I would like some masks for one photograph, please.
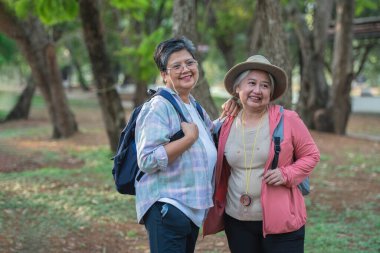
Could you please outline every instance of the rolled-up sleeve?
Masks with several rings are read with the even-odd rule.
[[[136,123],[135,138],[136,144],[138,165],[141,170],[146,173],[153,173],[159,170],[165,170],[168,165],[168,157],[164,145],[169,142],[169,138],[171,131],[172,120],[170,117],[169,112],[164,102],[155,97],[149,102],[145,103],[137,119]]]

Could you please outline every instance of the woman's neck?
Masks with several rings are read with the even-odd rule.
[[[169,85],[169,86],[167,85],[165,86],[175,91],[184,103],[189,104],[190,102],[190,97],[189,99],[190,93],[190,91],[178,89],[173,88],[173,86]]]
[[[245,108],[243,108],[242,116],[242,120],[243,120],[245,126],[248,126],[255,127],[267,111],[267,107],[264,108],[259,110],[248,110]]]
[[[183,102],[187,104],[190,104],[190,101],[189,96],[181,96],[180,94],[180,97]]]

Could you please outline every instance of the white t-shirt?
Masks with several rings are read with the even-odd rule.
[[[193,123],[197,125],[199,134],[199,138],[203,144],[206,151],[208,168],[207,169],[207,175],[210,182],[212,183],[214,170],[217,158],[217,151],[215,145],[213,141],[209,136],[207,132],[208,130],[205,125],[198,112],[195,107],[191,104],[192,103],[188,104],[184,103],[191,116]],[[195,209],[187,206],[173,199],[167,198],[160,198],[159,201],[171,204],[183,212],[189,219],[193,221],[193,223],[199,227],[201,227],[206,214],[206,210]]]

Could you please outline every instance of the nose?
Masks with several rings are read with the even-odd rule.
[[[182,65],[181,66],[181,72],[185,71],[186,69],[189,70],[191,69],[186,65],[188,64],[184,64]]]
[[[261,89],[260,85],[255,85],[252,90],[253,92],[257,93],[261,93]]]

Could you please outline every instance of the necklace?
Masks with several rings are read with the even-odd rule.
[[[265,112],[261,115],[258,126],[257,131],[255,135],[254,141],[252,149],[252,154],[249,167],[247,166],[246,151],[245,133],[244,118],[244,110],[242,113],[242,135],[243,139],[244,155],[245,175],[245,179],[246,185],[245,193],[241,195],[240,199],[240,203],[244,206],[246,207],[250,205],[252,201],[252,198],[248,195],[249,185],[254,157],[254,152],[256,144],[257,137],[261,128],[263,117],[265,113]]]

